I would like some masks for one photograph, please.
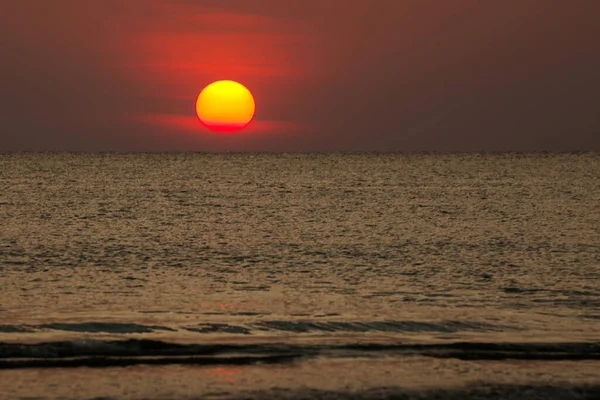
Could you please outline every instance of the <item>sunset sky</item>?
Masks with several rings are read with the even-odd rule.
[[[596,0],[518,0],[496,1],[468,0],[108,0],[21,0],[2,2],[0,37],[2,56],[0,67],[0,151],[25,150],[149,151],[413,151],[600,150],[600,3]],[[203,127],[195,116],[195,100],[203,86],[220,79],[235,79],[250,88],[256,100],[256,118],[244,131],[234,134],[214,134]]]

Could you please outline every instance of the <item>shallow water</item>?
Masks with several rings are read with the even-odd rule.
[[[448,398],[474,398],[499,393],[497,398],[517,398],[531,389],[541,398],[596,395],[600,380],[600,232],[600,154],[222,154],[4,154],[0,157],[0,384],[12,398],[110,398],[277,397],[435,398],[442,389]],[[172,377],[154,390],[134,390],[132,385],[155,387],[157,373]],[[232,369],[255,378],[226,382]],[[206,377],[184,389],[177,383],[197,375]],[[225,367],[222,383],[205,378]],[[77,379],[90,383],[77,389]]]

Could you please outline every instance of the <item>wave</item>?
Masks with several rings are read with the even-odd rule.
[[[454,358],[464,360],[504,360],[509,359],[532,360],[600,360],[600,342],[556,343],[491,343],[461,342],[442,344],[390,344],[360,343],[336,345],[323,344],[317,345],[292,343],[242,344],[182,344],[143,339],[116,340],[115,341],[85,340],[51,342],[35,344],[0,343],[0,369],[22,368],[81,367],[100,367],[123,366],[142,364],[192,364],[196,365],[227,364],[283,363],[318,357],[333,358],[349,358],[388,356],[423,356],[435,358]]]
[[[313,321],[296,321],[267,320],[244,324],[209,323],[175,328],[156,325],[145,325],[130,323],[87,322],[79,323],[58,323],[35,325],[0,325],[0,333],[19,333],[36,332],[44,330],[52,330],[87,333],[111,333],[115,334],[146,333],[161,331],[173,331],[182,330],[199,333],[219,333],[242,334],[246,335],[261,332],[289,332],[293,333],[346,332],[423,332],[452,333],[464,331],[475,331],[486,332],[507,330],[508,328],[491,324],[459,321],[424,322],[414,321],[363,321],[359,322]]]
[[[249,391],[239,395],[227,396],[227,400],[235,400],[239,399],[252,400],[264,399],[285,400],[311,399],[318,400],[373,400],[377,399],[394,400],[466,400],[470,399],[501,400],[543,399],[548,400],[595,400],[600,399],[600,384],[573,384],[565,383],[561,384],[536,385],[478,384],[456,388],[442,388],[413,390],[396,387],[381,387],[352,392],[333,391],[305,388],[292,390],[288,389],[276,389],[261,391]]]

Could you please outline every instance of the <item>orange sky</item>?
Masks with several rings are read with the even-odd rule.
[[[593,0],[484,2],[477,0],[380,0],[376,2],[325,0],[287,2],[268,0],[109,0],[102,2],[79,0],[22,0],[4,5],[0,32],[3,60],[0,66],[0,110],[3,126],[0,135],[0,150],[86,150],[297,151],[360,150],[431,151],[480,150],[600,150],[600,44],[599,3]],[[257,102],[256,118],[247,131],[228,137],[207,132],[196,120],[193,101],[204,85],[219,79],[236,79],[252,90]]]

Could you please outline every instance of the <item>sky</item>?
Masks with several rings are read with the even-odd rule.
[[[600,150],[600,3],[596,0],[517,0],[495,1],[471,0],[112,0],[3,0],[0,28],[0,151],[469,151],[546,151]],[[204,86],[220,78],[240,81],[253,92],[257,107],[255,119],[248,128],[236,134],[217,134],[204,129],[195,115],[195,99]]]

